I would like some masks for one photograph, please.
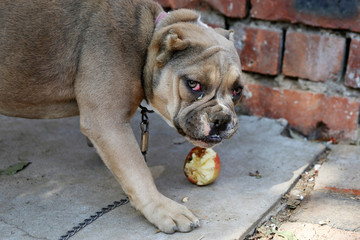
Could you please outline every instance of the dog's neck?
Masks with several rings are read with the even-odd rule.
[[[160,21],[161,23],[161,19],[162,20],[166,17],[168,13],[163,11],[157,16],[157,18],[155,20],[155,27]]]
[[[164,11],[160,11],[162,12],[158,13],[157,17],[155,19],[154,24],[155,29],[159,23],[168,15],[168,13]],[[146,93],[144,90],[145,96],[145,100],[149,103],[148,99],[147,98]],[[142,78],[142,85],[144,88],[144,75]]]
[[[196,24],[199,17],[198,13],[194,11],[186,9],[181,9],[170,12],[172,13],[167,13],[163,11],[159,11],[154,17],[154,29],[152,37],[147,53],[147,60],[143,70],[142,82],[144,89],[145,99],[148,103],[152,105],[153,96],[153,89],[157,84],[156,79],[154,80],[154,74],[160,74],[162,66],[159,66],[157,59],[159,52],[163,47],[165,39],[171,28],[170,26],[177,23],[182,22],[192,22]]]

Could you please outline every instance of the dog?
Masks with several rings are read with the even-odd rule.
[[[84,1],[76,0],[51,1],[47,0],[0,0],[0,114],[17,117],[30,118],[60,118],[79,115],[81,132],[90,139],[103,161],[122,186],[132,205],[142,213],[152,224],[165,233],[186,232],[200,226],[199,219],[184,206],[173,201],[159,193],[149,170],[145,162],[130,126],[130,121],[143,99],[173,127],[193,144],[202,147],[211,147],[232,136],[238,128],[238,122],[234,108],[235,104],[239,101],[243,87],[239,57],[233,43],[233,32],[221,29],[213,29],[201,22],[199,14],[193,10],[179,9],[166,14],[159,4],[150,0],[88,0]]]

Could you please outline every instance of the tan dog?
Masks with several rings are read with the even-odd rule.
[[[224,30],[213,30],[201,22],[198,13],[188,10],[178,10],[166,15],[158,4],[148,0],[87,1],[73,0],[50,1],[46,0],[0,0],[0,114],[29,118],[59,118],[80,114],[81,131],[91,140],[105,163],[120,183],[135,208],[142,212],[146,218],[164,232],[169,233],[176,231],[188,232],[199,225],[199,220],[185,207],[171,200],[159,193],[141,153],[130,126],[130,120],[142,100],[146,99],[158,113],[164,117],[170,125],[196,145],[210,147],[233,135],[239,125],[234,110],[234,105],[240,97],[242,87],[240,81],[240,62],[232,41],[232,33]]]

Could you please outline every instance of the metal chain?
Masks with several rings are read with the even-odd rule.
[[[126,197],[125,199],[121,199],[120,201],[114,201],[113,204],[108,205],[107,207],[103,208],[94,215],[92,215],[88,218],[84,220],[84,221],[80,223],[71,230],[66,233],[65,235],[61,236],[59,240],[66,240],[68,239],[87,226],[106,213],[116,208],[117,207],[127,204],[129,201],[130,200]]]
[[[141,118],[142,120],[140,124],[141,134],[141,146],[140,146],[145,162],[147,162],[146,155],[148,149],[149,135],[149,122],[148,118],[147,113],[151,113],[155,112],[152,110],[148,110],[147,108],[140,105],[139,107],[141,110]]]
[[[106,213],[118,207],[126,204],[130,202],[127,196],[125,199],[121,199],[120,201],[114,201],[113,204],[108,205],[107,207],[103,208],[94,215],[91,215],[91,216],[80,223],[71,230],[66,233],[65,235],[61,236],[59,240],[67,240],[81,230],[87,226]],[[142,141],[141,146],[142,144],[141,150],[145,160],[146,162],[146,154],[148,146],[148,138],[149,130],[148,132],[149,124],[147,113],[152,113],[155,111],[149,110],[147,108],[140,105],[141,110],[142,120],[140,124],[140,126],[142,133]],[[143,136],[148,135],[145,137]]]

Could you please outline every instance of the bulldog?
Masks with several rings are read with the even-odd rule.
[[[240,61],[233,43],[233,35],[231,31],[211,28],[201,22],[199,14],[195,11],[183,9],[165,13],[160,5],[150,0],[88,0],[84,1],[76,0],[51,1],[47,0],[26,1],[22,0],[0,0],[0,113],[9,116],[28,118],[58,118],[79,115],[81,131],[90,139],[104,162],[119,182],[130,200],[131,204],[159,229],[165,233],[188,232],[200,225],[198,218],[185,207],[167,198],[158,191],[131,129],[130,121],[141,101],[145,99],[165,120],[192,143],[204,147],[211,147],[232,136],[238,128],[238,122],[233,106],[239,101],[242,89]]]

